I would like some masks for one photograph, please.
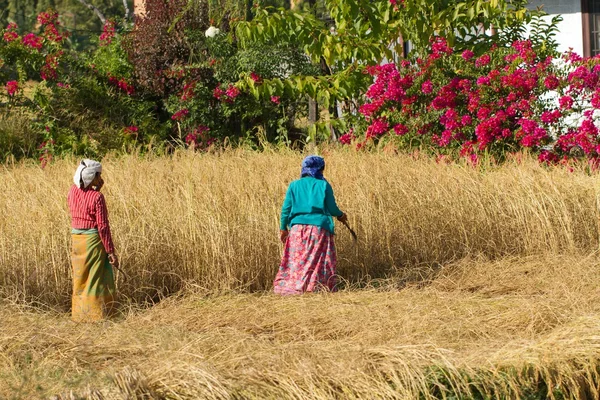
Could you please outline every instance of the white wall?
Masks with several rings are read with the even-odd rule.
[[[549,14],[545,19],[550,20],[552,16],[559,14],[563,17],[563,21],[558,25],[559,29],[556,39],[559,44],[558,51],[563,52],[571,48],[578,54],[583,56],[583,35],[581,5],[581,0],[530,0],[527,8],[535,9],[540,5],[544,11]]]

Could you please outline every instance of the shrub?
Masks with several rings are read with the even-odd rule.
[[[593,161],[599,157],[600,149],[594,111],[600,107],[599,58],[584,59],[571,53],[560,58],[549,56],[541,58],[529,41],[517,41],[509,48],[499,47],[477,58],[469,49],[457,55],[439,36],[432,42],[430,56],[412,63],[408,61],[369,68],[368,72],[376,78],[366,94],[368,100],[359,108],[365,122],[360,139],[352,132],[341,138],[346,144],[356,140],[358,147],[381,141],[393,141],[402,148],[420,148],[439,154],[457,154],[475,161],[480,154],[487,153],[501,160],[508,153],[527,148],[539,153],[541,161],[554,162],[568,158],[575,148]]]

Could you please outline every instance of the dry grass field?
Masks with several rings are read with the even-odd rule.
[[[343,280],[340,293],[281,298],[268,293],[282,250],[277,238],[279,208],[288,182],[297,177],[302,155],[284,152],[253,153],[232,151],[222,154],[179,153],[172,157],[126,157],[105,159],[105,189],[115,241],[129,279],[118,274],[118,287],[123,305],[119,318],[99,324],[78,325],[69,320],[69,222],[65,198],[77,160],[61,160],[43,169],[33,165],[4,165],[0,174],[0,398],[181,399],[306,399],[380,398],[399,399],[492,399],[599,398],[600,383],[600,274],[597,195],[600,188],[600,177],[577,170],[547,169],[530,160],[478,168],[398,155],[326,151],[326,175],[360,239],[355,245],[342,226],[337,228],[339,272]]]

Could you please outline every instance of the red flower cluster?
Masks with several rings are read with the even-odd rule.
[[[53,148],[55,144],[54,138],[41,143],[38,147],[39,152],[40,150],[40,155],[39,159],[42,170],[52,159]],[[46,130],[49,131],[49,127],[46,127]]]
[[[58,52],[47,55],[45,59],[45,65],[41,67],[40,75],[43,80],[56,80],[58,76],[59,57],[63,55],[63,51],[58,51]]]
[[[254,72],[251,72],[250,77],[255,83],[261,83],[262,81],[262,77]]]
[[[350,129],[347,133],[343,134],[339,139],[340,143],[347,145],[351,144],[354,139],[355,141],[356,137],[353,129]]]
[[[8,95],[12,97],[13,96],[18,92],[19,88],[18,82],[13,80],[14,81],[8,81],[6,84],[6,88]]]
[[[58,13],[54,11],[49,11],[40,13],[37,18],[38,22],[44,27],[44,31],[43,35],[48,41],[56,43],[60,43],[67,38],[69,32],[60,32],[57,27],[61,24],[58,20]]]
[[[136,136],[139,129],[137,126],[128,126],[123,129],[123,133],[126,135],[131,136]]]
[[[224,90],[219,87],[215,88],[213,92],[213,97],[220,101],[224,101],[230,103],[232,103],[235,99],[235,98],[241,94],[240,90],[230,83],[226,90]]]
[[[23,37],[22,42],[24,46],[34,49],[39,50],[41,50],[43,46],[43,38],[35,35],[34,33],[29,33]]]
[[[135,88],[133,85],[128,83],[125,79],[126,78],[118,78],[114,76],[110,75],[108,77],[108,82],[117,87],[123,91],[128,95],[133,95],[135,92]]]
[[[429,146],[437,151],[456,149],[461,156],[477,163],[477,153],[485,150],[499,155],[525,146],[540,151],[540,161],[551,162],[561,159],[575,147],[588,157],[600,159],[600,141],[593,111],[600,110],[600,58],[584,59],[571,53],[565,55],[563,65],[551,58],[540,59],[529,41],[516,41],[511,48],[497,48],[477,58],[472,51],[466,50],[459,55],[452,52],[443,38],[432,38],[430,56],[413,64],[404,60],[400,65],[388,64],[366,68],[375,79],[366,93],[368,101],[359,108],[368,125],[364,133],[365,141],[376,140],[390,133],[400,136],[410,136],[415,139],[401,142],[422,146]],[[579,126],[569,125],[569,116],[582,116]],[[341,142],[348,144],[352,142],[347,135]]]
[[[3,38],[7,43],[17,40],[19,36],[17,32],[18,27],[17,24],[13,23],[9,23],[6,28]]]
[[[194,91],[197,83],[196,81],[192,81],[190,82],[185,84],[183,88],[181,97],[181,101],[186,101],[192,99],[194,96]]]
[[[109,20],[104,24],[102,33],[99,37],[99,42],[100,46],[106,46],[110,44],[115,36],[115,25],[116,25],[114,21]]]
[[[175,121],[180,121],[187,117],[188,113],[189,115],[189,110],[187,109],[183,109],[178,111],[172,115],[171,119]]]
[[[50,10],[46,12],[41,12],[37,17],[38,22],[43,26],[48,25],[59,24],[58,20],[59,14],[55,11]]]
[[[201,125],[196,128],[190,133],[186,136],[185,141],[188,146],[196,148],[198,146],[204,141],[207,147],[214,142],[214,139],[208,137],[208,133],[210,130],[210,128],[206,126]]]

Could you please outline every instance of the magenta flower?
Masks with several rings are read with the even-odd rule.
[[[100,46],[106,46],[110,44],[115,36],[115,22],[109,20],[104,24],[103,28],[103,32],[100,36],[99,38]]]
[[[226,91],[225,90],[225,94],[231,99],[234,99],[240,94],[240,90],[236,87],[232,85],[230,85]]]
[[[128,126],[123,129],[124,133],[124,134],[129,135],[136,135],[139,129],[137,126]]]
[[[11,97],[15,95],[19,89],[19,87],[18,82],[13,80],[14,81],[8,81],[6,84],[6,89],[9,96],[11,96]]]
[[[385,133],[389,130],[389,124],[383,119],[378,119],[373,121],[371,125],[367,128],[366,135],[367,139],[370,138],[376,137]]]
[[[547,89],[553,90],[556,89],[560,85],[560,81],[559,80],[556,76],[552,75],[550,75],[544,79],[544,84]]]
[[[255,83],[261,83],[262,81],[262,80],[261,76],[254,72],[251,72],[250,77]]]
[[[225,95],[225,91],[223,91],[220,87],[216,87],[213,91],[213,97],[216,99],[221,100],[221,98]]]
[[[343,135],[339,138],[340,143],[347,145],[351,144],[355,138],[352,128],[351,130]]]
[[[474,52],[471,52],[473,51],[466,49],[468,50],[463,51],[463,54],[462,52],[461,57],[465,60],[469,60],[474,57]]]
[[[409,130],[408,129],[405,125],[401,124],[396,124],[393,129],[396,134],[397,135],[401,136],[406,134]]]
[[[189,114],[189,110],[187,109],[182,109],[173,114],[171,118],[172,120],[179,121],[183,120]]]
[[[491,58],[489,54],[485,54],[477,59],[475,64],[476,64],[477,67],[480,67],[488,65],[491,61]]]
[[[9,23],[6,28],[6,30],[3,36],[4,41],[8,43],[12,42],[18,39],[19,35],[16,31],[18,28],[17,24],[13,23]]]
[[[426,81],[422,83],[421,89],[422,93],[426,94],[430,94],[433,90],[433,83],[429,80]]]
[[[39,37],[32,33],[29,33],[23,37],[22,42],[24,46],[31,48],[39,50],[42,49],[43,45],[43,38]]]
[[[276,104],[280,104],[280,96],[271,96],[271,102],[272,102]]]
[[[58,13],[56,12],[41,12],[37,17],[38,22],[42,25],[57,24],[58,24]]]
[[[567,95],[563,96],[559,99],[559,104],[561,108],[566,109],[571,109],[573,105],[574,101],[573,98]]]

